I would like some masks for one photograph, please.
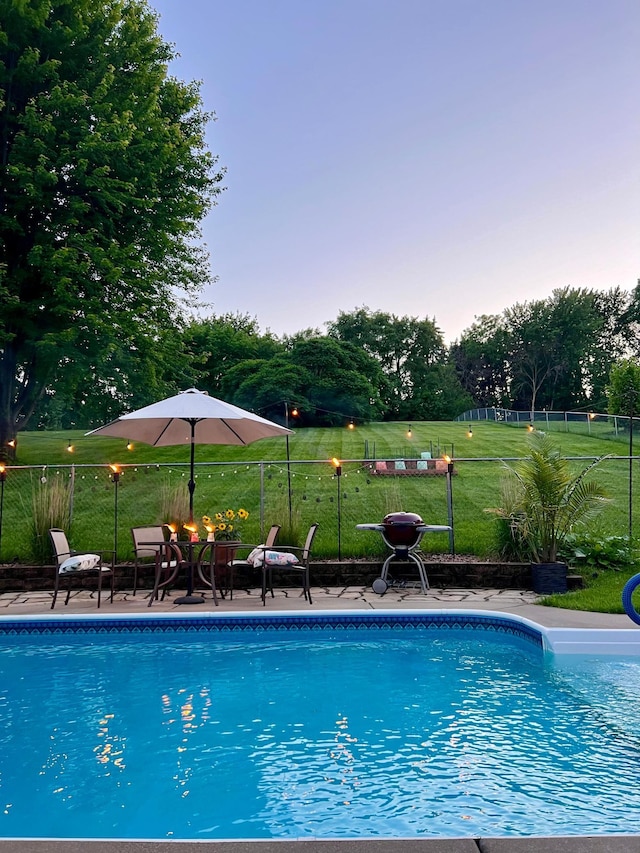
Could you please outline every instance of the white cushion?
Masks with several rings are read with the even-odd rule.
[[[59,567],[59,574],[63,574],[80,571],[87,571],[96,568],[99,564],[101,559],[99,555],[93,554],[83,554],[70,557],[63,562]]]
[[[272,551],[265,551],[265,560],[267,565],[272,566],[286,566],[298,563],[298,559],[297,556],[291,553]]]
[[[250,563],[257,567],[258,565],[262,565],[264,551],[266,546],[264,544],[258,546],[251,551],[244,560],[238,561],[236,562],[243,563]],[[255,562],[257,559],[259,562]],[[233,561],[234,563],[237,561]]]

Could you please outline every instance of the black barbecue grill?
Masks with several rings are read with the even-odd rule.
[[[373,530],[381,533],[383,540],[392,553],[386,559],[383,564],[380,577],[374,581],[373,590],[383,594],[389,586],[388,575],[389,565],[394,562],[411,562],[417,565],[422,592],[426,594],[429,584],[424,563],[417,550],[423,536],[427,532],[448,532],[452,528],[441,525],[425,525],[420,515],[415,513],[399,512],[387,514],[380,524],[358,524],[356,529],[367,530]]]

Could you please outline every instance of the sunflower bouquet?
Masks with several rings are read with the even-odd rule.
[[[240,523],[248,518],[249,514],[245,509],[241,508],[237,510],[228,509],[224,512],[215,513],[213,516],[205,515],[202,517],[202,521],[209,535],[213,535],[216,540],[230,541],[231,540],[241,541]]]

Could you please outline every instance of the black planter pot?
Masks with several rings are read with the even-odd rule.
[[[533,591],[539,594],[565,593],[567,590],[567,564],[559,562],[552,563],[531,563],[532,585]]]

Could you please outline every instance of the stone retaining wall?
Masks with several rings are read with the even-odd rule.
[[[447,561],[439,563],[435,560],[425,565],[430,585],[435,587],[474,588],[504,588],[531,589],[531,573],[529,564],[515,563],[462,562]],[[313,586],[355,586],[370,585],[380,574],[381,562],[352,561],[332,562],[311,563],[311,580]],[[53,588],[54,566],[28,566],[13,564],[0,566],[0,593],[49,589]],[[417,571],[411,563],[391,565],[390,574],[396,580],[418,581]],[[130,563],[117,566],[116,585],[118,589],[132,588],[133,582],[133,568]],[[261,573],[255,569],[244,574],[237,573],[235,583],[238,587],[255,587],[261,585]],[[299,584],[299,578],[274,570],[274,583],[285,587],[290,580],[293,586]],[[141,570],[139,583],[142,588],[152,588],[153,567]],[[94,588],[95,576],[79,576],[73,579],[72,586]]]

